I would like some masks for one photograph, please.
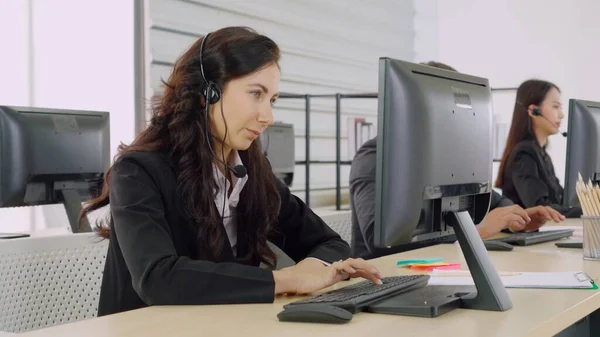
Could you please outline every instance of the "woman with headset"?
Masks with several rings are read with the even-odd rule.
[[[526,208],[542,205],[552,207],[566,217],[577,217],[581,215],[581,209],[577,207],[573,208],[563,206],[563,188],[555,174],[553,163],[546,151],[549,136],[559,133],[561,121],[564,117],[562,109],[560,90],[555,84],[541,80],[532,79],[524,82],[519,86],[510,129],[505,149],[501,160],[498,177],[495,185],[502,189],[504,195],[520,206]]]
[[[110,204],[110,219],[98,227],[99,234],[110,240],[102,282],[98,316],[154,305],[215,304],[271,302],[277,294],[308,293],[325,288],[349,277],[364,277],[380,285],[382,276],[373,266],[361,259],[349,259],[350,247],[283,184],[274,175],[262,151],[257,137],[273,122],[272,105],[278,97],[280,77],[278,46],[269,38],[244,27],[227,27],[206,35],[189,48],[175,64],[162,95],[153,107],[153,116],[147,128],[128,146],[120,146],[117,158],[106,174],[104,187],[100,196],[87,204],[81,215]],[[298,263],[292,267],[273,271],[277,258],[266,240],[278,246]],[[260,262],[272,268],[260,268]]]

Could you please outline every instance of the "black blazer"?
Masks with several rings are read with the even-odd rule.
[[[244,265],[235,261],[224,227],[222,227],[224,240],[222,253],[217,261],[202,261],[195,258],[198,246],[189,218],[185,214],[180,197],[176,192],[177,180],[176,173],[166,154],[155,152],[137,152],[126,155],[113,165],[110,181],[111,234],[100,294],[98,316],[110,314],[152,305],[187,305],[272,302],[274,298],[274,281],[271,269],[258,268],[258,261],[252,265]],[[284,185],[280,183],[281,208],[277,228],[281,235],[271,241],[297,262],[307,257],[314,257],[330,263],[350,256],[349,245],[345,242]],[[243,256],[249,242],[242,237],[238,237],[238,256]]]
[[[567,217],[579,217],[582,213],[580,207],[567,207],[563,206],[563,189],[559,182],[554,170],[553,164],[549,156],[536,140],[526,140],[517,144],[509,156],[506,163],[503,174],[503,183],[500,187],[504,195],[523,208],[528,208],[536,206],[549,206],[555,209]]]

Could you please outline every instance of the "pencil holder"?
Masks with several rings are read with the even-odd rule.
[[[586,260],[600,260],[600,216],[583,216],[581,217],[583,224],[583,258]]]

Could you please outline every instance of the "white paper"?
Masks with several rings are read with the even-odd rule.
[[[581,226],[556,226],[552,225],[554,226],[544,226],[538,229],[541,232],[557,230],[565,230],[570,229],[574,230],[574,231],[571,237],[563,239],[561,240],[582,240],[583,238],[583,227]]]
[[[588,289],[594,287],[585,273],[575,271],[573,272],[521,272],[517,275],[499,273],[502,282],[506,288],[577,288]],[[468,286],[473,286],[474,283],[469,271],[433,270],[428,285],[445,285]]]

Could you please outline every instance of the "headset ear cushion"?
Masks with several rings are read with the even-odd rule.
[[[220,98],[220,91],[217,85],[211,82],[204,91],[203,96],[208,100],[209,104],[214,104],[218,102]]]
[[[532,111],[532,115],[537,116],[541,116],[541,112],[539,108],[534,108]]]
[[[217,103],[220,99],[220,91],[217,89],[219,88],[214,88],[214,90],[211,90],[211,95],[210,100],[209,98],[211,104],[213,104]]]

